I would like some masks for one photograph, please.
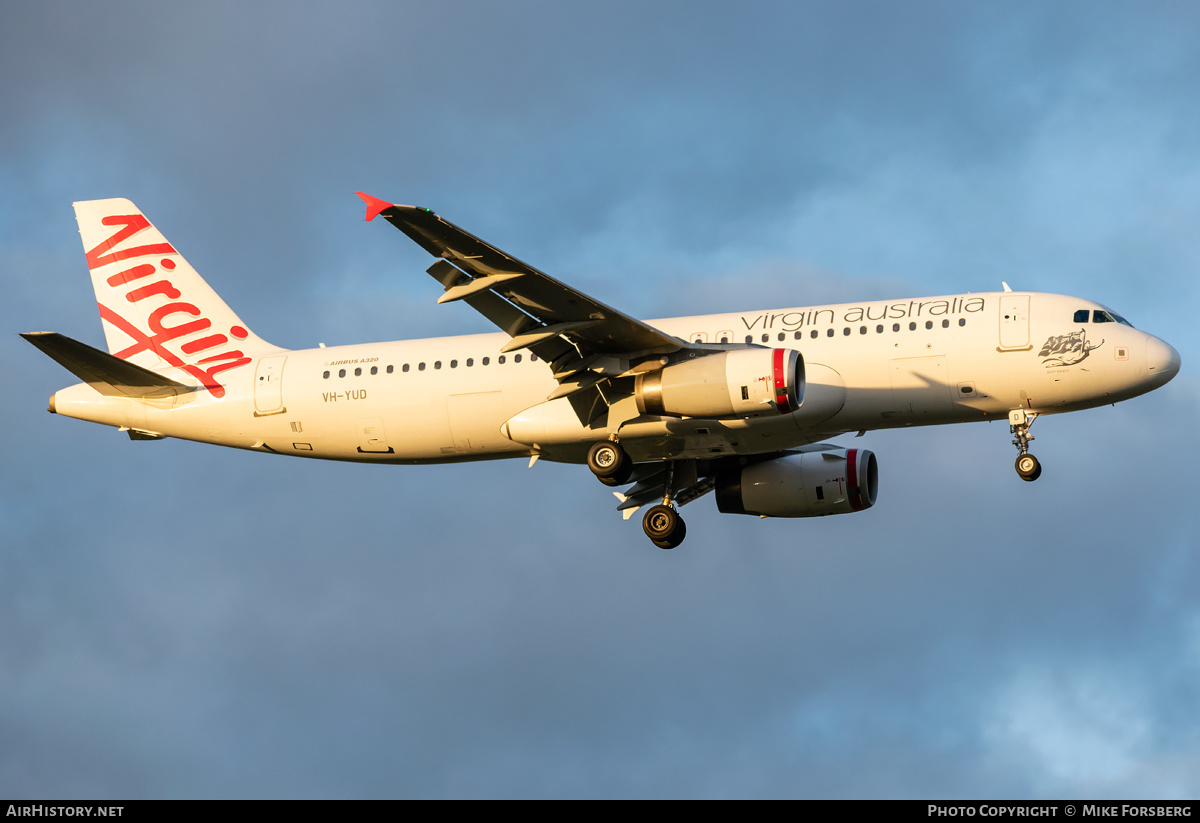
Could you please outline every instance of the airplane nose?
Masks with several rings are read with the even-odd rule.
[[[1177,350],[1166,342],[1152,336],[1147,343],[1147,368],[1148,374],[1158,387],[1170,381],[1179,371],[1181,364],[1181,359]]]

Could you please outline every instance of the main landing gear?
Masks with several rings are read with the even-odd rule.
[[[643,518],[643,530],[654,545],[663,549],[672,549],[681,544],[686,535],[686,526],[674,505],[672,487],[675,480],[675,464],[667,465],[662,503],[651,507]],[[587,459],[588,467],[602,483],[610,487],[624,485],[631,479],[635,464],[618,442],[611,440],[596,443],[590,448]]]
[[[1038,416],[1038,412],[1032,412],[1020,409],[1009,412],[1010,431],[1014,436],[1013,444],[1017,447],[1019,454],[1015,463],[1015,468],[1018,474],[1023,480],[1032,482],[1040,477],[1042,471],[1040,463],[1034,455],[1028,453],[1028,442],[1036,438],[1028,432],[1031,426]]]
[[[643,519],[643,529],[654,545],[662,549],[672,549],[681,544],[686,535],[686,524],[675,509],[668,503],[662,503],[649,509]]]
[[[686,535],[686,525],[673,504],[673,488],[676,478],[676,464],[672,462],[667,464],[662,503],[651,507],[643,518],[643,530],[654,545],[662,549],[673,549],[682,543]]]
[[[593,445],[589,451],[587,459],[588,467],[603,484],[611,487],[622,485],[628,482],[633,470],[634,464],[620,444],[614,441],[602,441]]]

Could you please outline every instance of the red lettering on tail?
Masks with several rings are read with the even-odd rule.
[[[216,373],[250,363],[251,359],[239,350],[229,350],[201,359],[197,365],[190,364],[166,347],[167,342],[212,328],[211,320],[203,316],[200,308],[189,302],[178,302],[183,293],[166,278],[131,288],[125,293],[126,302],[135,303],[160,295],[171,301],[154,309],[145,320],[150,334],[100,302],[98,307],[102,318],[129,336],[135,342],[114,356],[127,359],[143,351],[150,351],[172,366],[183,369],[197,379],[216,398],[224,397],[225,389],[215,378]],[[178,253],[169,243],[154,243],[117,249],[126,241],[150,227],[149,221],[140,214],[104,216],[100,221],[103,226],[118,227],[114,233],[85,254],[89,268],[93,270],[122,260]],[[154,264],[144,263],[109,276],[105,281],[113,288],[125,286],[156,273]],[[185,355],[192,355],[226,344],[229,338],[218,332],[178,346]],[[178,313],[197,319],[185,319],[175,325],[165,325],[164,320]],[[242,340],[250,335],[245,328],[235,325],[228,332]],[[176,269],[176,261],[162,258],[159,263],[163,270]]]
[[[142,264],[133,267],[125,271],[109,276],[106,281],[108,285],[115,288],[121,285],[126,284],[133,280],[154,274],[156,270],[154,266],[150,264]]]
[[[176,303],[163,306],[152,315],[150,325],[152,330],[158,332],[151,338],[132,324],[103,304],[97,303],[102,319],[114,325],[134,340],[136,344],[114,355],[124,360],[142,350],[151,350],[171,365],[183,369],[196,378],[216,399],[225,395],[225,388],[216,381],[214,375],[221,371],[250,363],[251,359],[238,349],[203,359],[201,363],[224,360],[230,362],[218,363],[206,369],[186,363],[162,344],[177,337],[207,328],[211,325],[209,320],[203,318],[173,327],[164,327],[161,322],[166,315],[179,312],[196,315],[201,311],[191,304]]]
[[[168,243],[152,244],[115,251],[116,246],[138,233],[150,227],[149,221],[141,214],[115,216],[102,217],[101,224],[107,226],[120,225],[124,226],[94,248],[85,253],[89,270],[93,270],[109,263],[129,258],[154,254],[175,254],[175,249]]]

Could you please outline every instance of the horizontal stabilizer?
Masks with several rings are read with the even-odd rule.
[[[21,336],[101,394],[137,398],[149,398],[166,397],[194,391],[194,387],[186,385],[55,332],[21,333]]]

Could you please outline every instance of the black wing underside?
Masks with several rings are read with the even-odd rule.
[[[591,421],[606,405],[603,389],[639,370],[636,363],[656,355],[668,355],[689,347],[685,342],[594,299],[498,249],[425,208],[393,204],[359,193],[367,205],[367,220],[382,216],[438,260],[427,270],[445,289],[438,302],[464,301],[513,338],[501,349],[502,353],[527,348],[550,365],[560,385],[547,399],[569,397],[582,422]]]

